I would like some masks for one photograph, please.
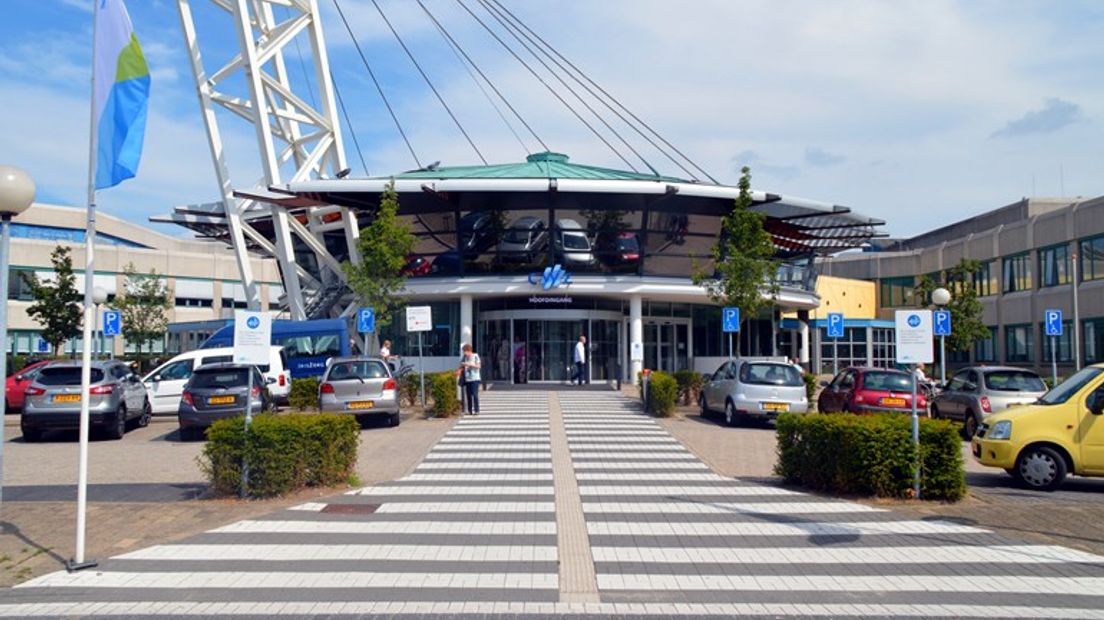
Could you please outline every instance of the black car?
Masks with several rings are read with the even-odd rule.
[[[246,415],[247,403],[252,402],[252,413],[269,412],[273,407],[273,400],[267,387],[274,379],[266,379],[256,367],[251,365],[228,363],[218,363],[201,366],[195,370],[184,387],[178,411],[178,418],[181,436],[194,437],[217,420]],[[250,393],[250,374],[252,374],[252,392]]]
[[[612,270],[622,270],[629,271],[636,270],[642,258],[642,252],[638,237],[635,232],[620,231],[600,233],[596,240],[596,251],[598,260]]]
[[[492,248],[498,243],[499,231],[492,213],[488,212],[471,212],[461,217],[458,226],[458,234],[459,250],[469,259]]]

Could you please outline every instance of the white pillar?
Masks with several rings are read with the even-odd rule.
[[[473,345],[473,349],[476,345],[473,341],[473,304],[471,294],[461,295],[460,302],[460,342],[462,346],[465,342]],[[493,352],[482,352],[482,355],[493,355]]]
[[[633,295],[630,299],[630,352],[632,344],[638,342],[643,344],[642,296],[638,295]],[[631,373],[629,381],[635,384],[637,375],[643,370],[643,363],[638,360],[631,362]]]
[[[810,361],[810,333],[808,321],[806,320],[799,319],[799,332],[801,340],[800,349],[800,362],[807,367]],[[810,370],[815,373],[815,370]]]

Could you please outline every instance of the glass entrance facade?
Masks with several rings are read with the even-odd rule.
[[[484,359],[493,359],[488,377],[492,380],[516,383],[539,382],[568,382],[574,374],[574,349],[580,335],[588,337],[588,380],[597,381],[614,380],[620,368],[620,351],[622,347],[620,321],[582,318],[574,319],[514,318],[480,320],[478,324],[478,343],[484,353]]]

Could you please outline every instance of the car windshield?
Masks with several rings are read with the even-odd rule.
[[[901,373],[879,372],[868,372],[863,375],[863,389],[874,391],[911,391],[913,387],[910,375]]]
[[[77,366],[63,366],[59,367],[45,367],[39,374],[37,382],[43,385],[50,386],[72,386],[81,384],[81,367]],[[90,383],[97,383],[103,380],[104,376],[102,369],[96,368],[91,368]]]
[[[791,386],[803,386],[804,382],[802,377],[795,367],[787,364],[761,363],[747,363],[742,366],[740,372],[740,381],[745,384]]]
[[[247,369],[243,368],[217,369],[206,370],[202,369],[196,371],[191,380],[191,387],[196,389],[213,388],[228,388],[245,386],[248,381]]]
[[[529,230],[524,228],[511,228],[504,235],[504,241],[511,243],[526,244],[529,240]]]
[[[332,365],[327,378],[328,381],[332,381],[366,379],[379,379],[388,377],[387,370],[382,362],[376,361],[363,360],[359,361],[338,362]]]
[[[1047,405],[1055,405],[1064,403],[1075,394],[1104,371],[1104,369],[1093,367],[1087,367],[1076,373],[1063,382],[1051,389],[1038,400],[1038,404]]]
[[[1044,382],[1034,372],[1015,370],[1002,370],[985,373],[985,379],[986,385],[990,390],[1006,392],[1042,392],[1046,390]]]
[[[563,246],[565,249],[576,250],[590,250],[590,245],[585,235],[577,232],[563,232],[562,237]]]

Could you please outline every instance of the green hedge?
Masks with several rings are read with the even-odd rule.
[[[453,372],[441,372],[427,375],[427,389],[433,402],[430,406],[430,412],[435,417],[448,417],[460,411],[461,404],[457,394],[457,380]]]
[[[286,415],[263,415],[253,418],[246,442],[244,432],[244,417],[216,421],[207,432],[208,441],[199,460],[200,467],[217,495],[236,495],[241,493],[241,469],[243,453],[249,463],[250,473],[248,495],[252,497],[270,497],[286,494],[308,486],[331,486],[345,482],[353,472],[356,461],[360,427],[354,416],[342,414],[290,414]]]
[[[421,374],[410,372],[403,376],[399,380],[399,396],[401,403],[410,406],[415,406],[419,403]]]
[[[802,375],[805,386],[806,394],[808,400],[811,406],[815,405],[817,391],[819,387],[818,375],[807,372],[803,372]]]
[[[916,449],[912,441],[910,417],[898,414],[886,414],[866,416],[810,414],[782,414],[777,421],[778,461],[774,470],[788,484],[800,485],[813,490],[837,493],[896,498],[911,497]],[[921,493],[923,498],[955,501],[962,498],[966,490],[959,429],[948,421],[920,419]]]
[[[292,379],[291,387],[288,395],[289,406],[295,409],[306,411],[319,409],[319,382],[316,378],[300,378]]]
[[[678,391],[679,399],[682,403],[687,405],[696,403],[701,390],[705,383],[705,379],[703,375],[697,372],[690,370],[678,370],[673,375],[678,385]]]
[[[662,417],[667,417],[674,413],[679,395],[679,384],[673,375],[660,371],[652,371],[649,377],[648,386],[648,407],[650,412]]]

